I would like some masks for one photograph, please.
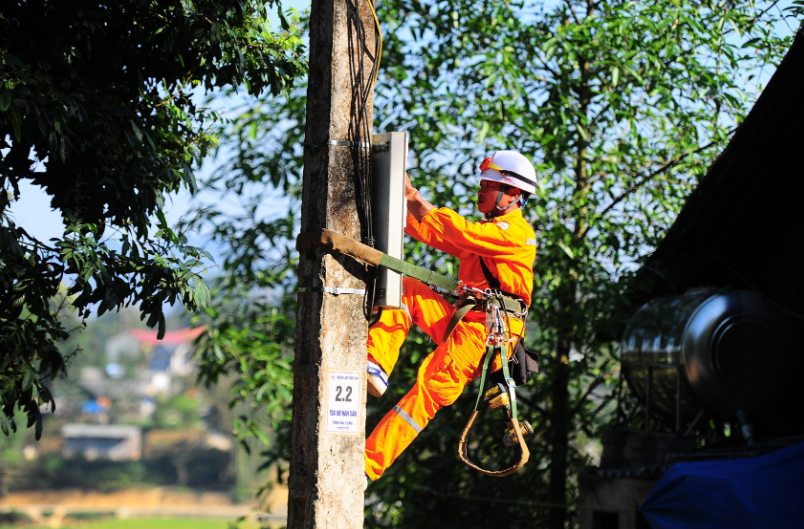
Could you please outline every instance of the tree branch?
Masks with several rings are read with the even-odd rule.
[[[752,26],[763,16],[771,9],[776,6],[779,2],[779,0],[776,0],[773,2],[765,9],[752,19],[751,22]]]
[[[576,24],[580,25],[580,21],[577,15],[571,2],[571,0],[565,0],[565,2],[569,9]]]
[[[537,55],[537,60],[541,63],[543,68],[549,72],[555,77],[560,80],[563,77],[558,72],[551,68],[541,56]]]
[[[652,179],[662,174],[676,166],[682,160],[689,155],[698,153],[709,148],[719,142],[716,139],[707,144],[696,148],[678,155],[667,162],[654,172],[649,174],[638,180],[624,192],[618,196],[605,208],[599,213],[595,215],[598,218],[603,216],[616,206],[619,203]],[[736,128],[729,131],[727,135],[732,135]]]
[[[592,392],[597,387],[608,378],[611,376],[611,373],[607,373],[596,378],[589,386],[582,396],[580,397],[575,406],[572,407],[570,411],[570,417],[574,417],[580,409],[588,397]]]
[[[547,392],[549,388],[545,388],[531,396],[526,396],[522,395],[518,396],[518,400],[519,400],[526,404],[530,408],[536,409],[541,415],[545,417],[549,417],[549,411],[544,408],[536,403],[541,401]]]

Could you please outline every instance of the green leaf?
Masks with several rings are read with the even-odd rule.
[[[0,111],[4,112],[8,110],[11,104],[12,98],[11,92],[5,92],[0,95]]]
[[[223,351],[219,344],[217,342],[213,342],[213,351],[215,356],[219,362],[221,362],[225,361],[225,356]]]
[[[565,244],[561,241],[556,241],[556,243],[564,252],[570,259],[575,259],[575,255],[573,251]]]
[[[208,287],[204,281],[200,276],[196,276],[193,281],[194,283],[194,291],[196,302],[200,308],[205,308],[209,306],[210,300],[210,292]]]
[[[0,408],[0,429],[4,435],[9,436],[11,429],[11,425],[3,410]]]
[[[735,22],[731,19],[728,20],[728,21],[737,34],[738,38],[742,36],[741,32],[739,28]]]
[[[24,377],[22,383],[22,390],[26,391],[30,390],[36,377],[36,373],[32,366],[26,364],[25,368],[25,372]]]
[[[193,172],[187,164],[183,164],[182,167],[185,182],[188,188],[192,194],[196,193],[198,189],[196,180]]]
[[[10,108],[11,112],[12,135],[14,140],[18,143],[21,139],[21,118],[17,109],[13,104]]]
[[[36,420],[35,425],[35,440],[38,441],[41,439],[43,426],[42,421],[43,423],[42,415],[38,408],[35,411]]]
[[[254,434],[263,444],[268,445],[270,444],[270,441],[268,437],[262,430],[256,429],[255,428],[254,433]]]
[[[130,120],[133,132],[138,140],[141,141],[143,136],[142,132],[134,120]]]

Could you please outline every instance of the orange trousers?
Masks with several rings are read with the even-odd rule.
[[[369,355],[390,375],[399,357],[400,349],[407,336],[412,324],[416,324],[439,345],[432,353],[427,356],[420,367],[415,385],[379,423],[366,441],[365,460],[366,474],[372,480],[378,479],[430,421],[440,409],[453,403],[461,394],[465,386],[481,374],[483,357],[486,351],[485,314],[473,311],[466,315],[445,342],[440,341],[456,308],[420,281],[406,277],[403,281],[403,309],[383,310],[380,319],[369,330],[367,345]],[[511,318],[511,332],[518,336],[522,330],[522,321]],[[500,368],[499,358],[495,358],[492,370]]]

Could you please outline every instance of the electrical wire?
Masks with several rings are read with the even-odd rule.
[[[381,30],[380,25],[372,0],[368,0],[369,6],[375,21],[376,29],[379,43],[378,47],[376,65],[374,76],[373,86],[376,87],[376,83],[378,78],[379,66],[381,62],[383,38]]]
[[[369,246],[374,247],[373,219],[371,199],[372,193],[371,156],[372,124],[368,110],[369,99],[373,94],[378,74],[379,61],[382,47],[382,40],[378,18],[371,0],[367,0],[374,19],[375,41],[374,56],[369,51],[366,45],[367,35],[360,14],[359,0],[347,0],[349,72],[352,91],[351,95],[348,137],[355,181],[356,203],[363,242]],[[369,321],[373,306],[377,272],[367,269],[368,277],[366,292],[364,299],[364,315]],[[367,77],[365,70],[366,58],[372,62],[372,67]]]

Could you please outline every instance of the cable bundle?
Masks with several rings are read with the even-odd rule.
[[[360,14],[359,0],[347,0],[349,69],[352,92],[348,135],[355,179],[356,207],[361,227],[361,235],[364,243],[371,247],[375,245],[371,204],[372,188],[371,161],[372,123],[368,110],[368,101],[373,92],[377,77],[382,48],[382,37],[375,9],[371,0],[367,0],[375,21],[375,43],[373,55],[366,46],[366,32]],[[364,313],[368,320],[374,302],[367,297],[364,304]],[[367,82],[364,83],[366,57],[373,63]],[[370,271],[367,283],[372,284],[372,288],[367,288],[367,293],[371,292],[373,297],[375,277],[374,271]]]

